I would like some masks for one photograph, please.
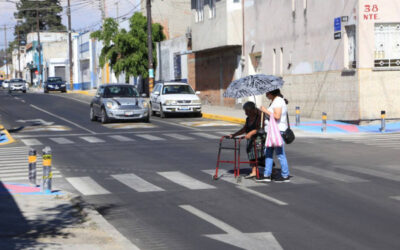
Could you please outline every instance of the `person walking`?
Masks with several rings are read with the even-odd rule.
[[[287,100],[283,98],[283,96],[279,89],[266,93],[267,98],[272,101],[268,109],[262,106],[261,106],[260,110],[265,113],[267,117],[273,116],[275,119],[279,130],[282,135],[286,131],[288,127],[287,116]],[[275,151],[278,159],[279,159],[281,167],[281,176],[273,181],[280,182],[290,182],[290,175],[289,168],[285,152],[284,145],[280,147],[266,147],[265,158],[265,171],[263,176],[256,180],[258,182],[271,182],[271,178],[273,163],[273,154]]]
[[[245,138],[247,139],[247,145],[246,149],[249,161],[255,161],[257,156],[258,161],[259,165],[263,165],[264,157],[264,151],[263,146],[265,139],[265,135],[257,135],[261,126],[262,118],[262,112],[256,108],[255,103],[251,102],[247,102],[242,106],[247,116],[245,125],[242,129],[233,134],[229,135],[230,139],[240,135],[245,134]],[[251,163],[252,170],[250,174],[244,178],[251,179],[257,177],[257,170],[258,166],[255,163]],[[254,143],[257,145],[255,150]]]

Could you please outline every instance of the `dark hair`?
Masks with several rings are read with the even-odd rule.
[[[287,104],[290,102],[285,98],[284,97],[281,93],[280,89],[276,89],[276,90],[271,91],[266,94],[269,94],[275,97],[279,96],[280,97],[284,99],[286,103]]]
[[[254,102],[249,101],[247,102],[243,105],[243,110],[252,110],[256,109],[256,106]]]

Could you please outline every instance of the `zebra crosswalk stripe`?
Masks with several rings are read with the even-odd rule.
[[[171,181],[177,184],[187,188],[191,190],[212,189],[215,189],[216,187],[200,181],[178,171],[172,171],[168,172],[158,172],[158,174]]]
[[[134,139],[124,136],[118,135],[110,135],[109,137],[116,140],[121,142],[125,142],[134,141]]]
[[[164,134],[164,135],[175,139],[182,140],[191,140],[195,138],[193,138],[185,135],[174,133],[167,133],[169,134]]]
[[[42,144],[39,140],[35,139],[21,139],[21,140],[25,145],[29,146],[42,145]]]
[[[359,173],[372,176],[393,181],[400,182],[400,175],[397,175],[380,171],[368,168],[352,166],[334,166],[334,167]]]
[[[90,143],[101,143],[105,142],[105,141],[99,138],[91,136],[84,136],[82,137],[78,137],[81,139]]]
[[[138,134],[134,136],[140,137],[147,140],[154,141],[162,141],[166,140],[164,139],[163,138],[148,134]]]
[[[191,133],[191,134],[201,137],[209,139],[219,139],[222,137],[218,136],[212,134],[200,132],[195,132],[197,133]]]
[[[298,170],[303,171],[309,173],[321,176],[325,178],[332,179],[343,182],[348,183],[363,182],[367,182],[367,180],[357,177],[355,177],[347,175],[332,171],[316,167],[308,166],[299,166],[295,169]]]
[[[112,175],[113,178],[119,181],[129,187],[137,191],[138,192],[150,192],[165,191],[165,190],[147,181],[132,173],[128,173],[130,174],[124,174]]]
[[[99,195],[110,194],[110,192],[104,188],[91,178],[92,177],[74,177],[66,178],[67,181],[77,190],[81,193],[86,196],[95,195]]]
[[[51,138],[49,139],[55,142],[58,144],[73,144],[74,142],[66,138],[62,137],[58,137],[54,138]]]

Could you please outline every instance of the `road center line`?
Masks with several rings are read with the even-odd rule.
[[[92,134],[96,134],[96,132],[90,130],[78,124],[67,119],[60,116],[54,114],[50,112],[40,108],[36,106],[31,104],[30,106],[36,109],[52,116],[62,120],[71,124],[75,126]]]
[[[275,198],[269,196],[265,194],[260,193],[251,189],[241,186],[236,186],[237,188],[254,195],[259,197],[260,198],[267,200],[278,205],[283,206],[288,205],[288,203],[281,201]]]

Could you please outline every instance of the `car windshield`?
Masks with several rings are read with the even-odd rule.
[[[138,97],[139,95],[136,89],[131,86],[109,86],[111,87],[106,87],[104,91],[104,98],[125,97]]]
[[[188,85],[165,85],[163,89],[163,93],[164,95],[171,94],[194,94],[194,92],[192,88]]]
[[[9,82],[16,83],[20,83],[21,81],[21,83],[25,81],[22,79],[13,79]]]
[[[55,77],[53,78],[48,78],[48,82],[59,82],[63,80],[59,77]]]

